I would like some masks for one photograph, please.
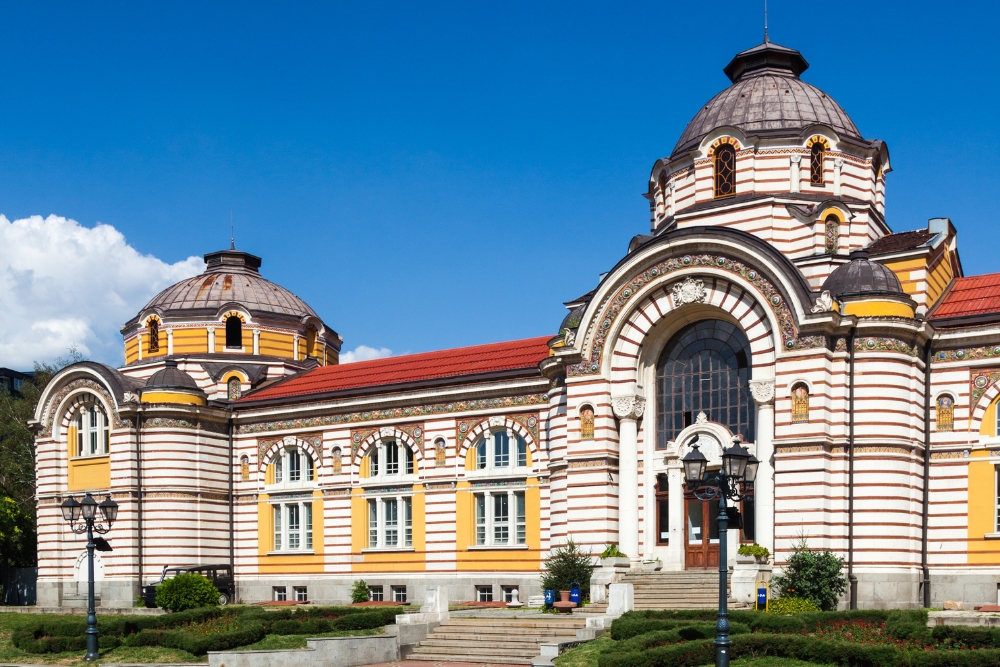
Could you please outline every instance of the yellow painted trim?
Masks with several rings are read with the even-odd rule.
[[[363,494],[363,489],[357,488],[353,488],[351,498],[351,550],[353,554],[358,555],[367,547],[367,500]]]
[[[70,425],[67,430],[67,455],[68,459],[73,459],[76,455],[78,427]]]
[[[825,222],[828,216],[832,215],[836,217],[840,224],[843,224],[845,221],[843,213],[838,209],[834,207],[828,207],[819,215],[819,220]]]
[[[466,450],[465,466],[465,470],[470,471],[476,470],[476,449],[474,445],[470,445]]]
[[[204,397],[192,394],[186,393],[166,391],[157,391],[153,392],[143,392],[141,397],[142,403],[168,403],[188,405],[206,405],[207,401]]]
[[[370,477],[370,458],[366,455],[361,459],[359,467],[359,478],[363,478],[362,479]]]
[[[994,437],[996,429],[996,415],[997,405],[1000,398],[996,399],[985,409],[980,425],[979,435],[989,437]]]
[[[106,489],[110,487],[110,456],[105,456],[70,459],[68,466],[68,490],[73,491],[79,491],[93,489]]]
[[[984,450],[971,452],[968,470],[968,564],[994,564],[1000,562],[1000,541],[983,539],[986,534],[995,532],[994,496],[996,492],[995,465],[988,460],[988,452]]]
[[[221,379],[221,384],[227,385],[229,380],[233,377],[236,377],[240,379],[241,383],[247,383],[248,381],[247,377],[242,373],[238,371],[233,370],[225,373]]]
[[[270,485],[274,484],[274,464],[273,463],[266,465],[265,472],[265,484]]]
[[[889,316],[907,318],[913,319],[914,315],[914,310],[910,305],[894,301],[868,300],[864,301],[847,301],[844,305],[844,315],[855,315],[861,317],[884,317]]]

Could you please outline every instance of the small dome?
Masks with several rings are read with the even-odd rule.
[[[194,379],[187,373],[179,369],[175,360],[171,359],[167,359],[164,363],[165,367],[152,375],[146,382],[145,389],[168,389],[192,391],[201,391]]]
[[[815,87],[800,80],[798,76],[810,66],[798,51],[767,42],[737,54],[724,70],[734,84],[712,98],[688,124],[674,148],[672,156],[695,148],[708,133],[721,126],[735,126],[747,134],[784,132],[797,133],[813,124],[825,124],[841,135],[857,139],[862,138],[856,126],[844,110],[827,94]]]
[[[227,250],[205,254],[206,268],[203,274],[182,281],[160,292],[142,310],[156,309],[166,317],[177,316],[181,310],[191,314],[213,315],[226,304],[235,303],[242,305],[254,314],[289,316],[299,319],[307,316],[318,317],[305,302],[288,290],[261,277],[258,271],[262,260],[258,257],[238,250]]]
[[[821,290],[830,292],[831,296],[836,299],[846,296],[875,296],[879,295],[892,296],[905,296],[899,279],[891,269],[877,262],[870,260],[868,250],[855,250],[849,254],[850,261],[834,270],[822,285]]]

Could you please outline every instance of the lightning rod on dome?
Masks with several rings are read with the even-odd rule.
[[[764,0],[764,43],[768,43],[769,39],[768,38],[768,19],[767,0]]]
[[[235,240],[234,227],[233,210],[231,207],[231,250],[235,250]]]

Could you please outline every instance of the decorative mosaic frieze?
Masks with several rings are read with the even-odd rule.
[[[826,336],[820,335],[812,336],[798,336],[792,339],[792,345],[788,345],[786,341],[785,349],[789,351],[800,350],[815,349],[827,347],[827,340]]]
[[[568,375],[576,377],[599,373],[602,354],[613,324],[625,309],[632,297],[650,283],[676,272],[697,267],[709,267],[739,276],[749,283],[762,297],[760,301],[767,304],[777,318],[783,349],[795,349],[795,327],[792,313],[780,291],[756,270],[739,261],[723,255],[703,254],[691,254],[667,259],[641,272],[622,285],[610,299],[596,323],[590,358],[580,363],[569,366]]]
[[[351,494],[351,488],[343,488],[341,489],[327,489],[323,492],[325,497],[349,497]]]
[[[524,487],[526,484],[526,480],[522,479],[520,480],[500,480],[480,481],[472,482],[470,486],[473,488],[494,488],[517,487]]]
[[[970,454],[969,450],[961,450],[957,451],[931,452],[931,460],[967,459],[969,458]]]
[[[276,493],[271,493],[269,497],[272,501],[279,501],[299,500],[312,498],[313,496],[312,491],[306,492]]]
[[[539,445],[538,434],[538,414],[522,414],[517,415],[492,416],[484,418],[478,417],[463,419],[456,422],[456,453],[460,451],[466,439],[475,428],[487,421],[491,427],[501,427],[508,419],[518,424],[530,434],[535,445]]]
[[[932,358],[932,363],[970,361],[980,359],[996,358],[1000,357],[1000,345],[963,349],[943,350],[935,353]]]
[[[425,487],[427,491],[447,491],[456,489],[456,483],[453,481],[448,482],[428,483]]]
[[[979,400],[986,391],[1000,380],[1000,369],[985,369],[973,371],[970,382],[971,398],[971,407],[974,409]]]
[[[261,433],[294,429],[319,427],[364,422],[400,419],[456,413],[544,404],[548,402],[548,393],[542,393],[484,399],[477,399],[410,407],[347,413],[327,416],[242,424],[236,429],[239,434]]]
[[[224,423],[193,421],[177,418],[167,418],[156,417],[142,420],[143,429],[154,428],[195,429],[220,434],[228,434],[228,426]]]
[[[568,462],[568,468],[573,469],[582,469],[603,468],[617,466],[617,461],[613,465],[611,460],[607,458],[598,458],[600,459],[576,460]]]
[[[903,445],[855,445],[854,450],[856,454],[884,453],[903,454],[908,455],[913,453],[913,449]]]
[[[917,347],[897,338],[887,337],[857,337],[855,340],[855,351],[861,352],[868,351],[878,351],[895,352],[905,354],[909,356],[916,356],[920,350]]]
[[[79,378],[68,383],[57,392],[49,401],[49,408],[44,427],[40,433],[40,437],[51,437],[53,424],[56,409],[69,394],[78,389],[85,388],[100,394],[111,408],[113,415],[114,428],[124,428],[130,425],[120,419],[115,400],[104,386],[92,380],[84,378]]]
[[[409,493],[413,491],[412,486],[391,486],[387,487],[372,487],[364,489],[364,495],[389,494]]]

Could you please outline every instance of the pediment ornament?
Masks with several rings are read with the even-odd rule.
[[[674,284],[672,288],[672,295],[675,306],[679,306],[691,303],[704,303],[707,296],[703,279],[684,278],[684,280]]]

